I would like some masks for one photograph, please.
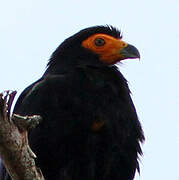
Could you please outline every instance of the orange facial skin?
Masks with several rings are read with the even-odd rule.
[[[108,65],[114,64],[119,61],[125,59],[125,57],[120,53],[124,48],[128,46],[128,44],[120,39],[112,37],[112,36],[105,34],[94,34],[82,42],[82,46],[86,48],[99,55],[101,61],[105,63],[106,64],[110,64]],[[105,42],[105,44],[101,46],[97,46],[95,43],[96,38],[97,39],[103,39]]]

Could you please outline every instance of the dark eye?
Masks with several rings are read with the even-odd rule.
[[[104,46],[105,44],[105,40],[101,38],[96,38],[98,39],[94,39],[96,40],[94,41],[96,46]]]

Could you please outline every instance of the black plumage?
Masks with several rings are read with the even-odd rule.
[[[42,116],[43,120],[38,127],[31,131],[29,136],[29,140],[32,150],[37,154],[36,164],[41,168],[46,180],[133,180],[137,168],[139,171],[138,155],[142,153],[140,144],[144,139],[143,132],[139,121],[130,95],[130,91],[126,80],[115,65],[107,64],[100,61],[99,55],[85,48],[81,45],[84,40],[95,34],[105,34],[118,39],[122,38],[120,33],[117,29],[110,26],[96,26],[81,31],[63,42],[52,55],[48,64],[47,69],[42,78],[26,88],[20,96],[15,106],[14,113],[22,115],[32,115],[37,114]]]

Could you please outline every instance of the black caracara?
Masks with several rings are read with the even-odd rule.
[[[55,51],[48,62],[47,69],[42,77],[24,90],[20,96],[15,106],[14,113],[22,115],[41,115],[43,119],[39,126],[30,132],[29,138],[30,146],[37,156],[36,163],[41,168],[46,180],[133,180],[136,170],[139,170],[138,155],[142,153],[140,144],[144,139],[142,128],[138,119],[134,105],[130,96],[130,91],[126,80],[115,65],[116,63],[129,58],[139,58],[140,54],[135,47],[123,41],[120,32],[115,28],[111,26],[95,26],[83,30],[64,41]]]

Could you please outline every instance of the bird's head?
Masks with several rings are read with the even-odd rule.
[[[113,65],[122,60],[130,58],[134,59],[135,58],[140,58],[139,51],[134,46],[127,43],[122,40],[121,34],[119,30],[111,26],[95,26],[93,27],[87,28],[81,31],[67,39],[60,45],[52,55],[48,65],[54,64],[65,65],[91,65],[95,66],[106,65]]]

